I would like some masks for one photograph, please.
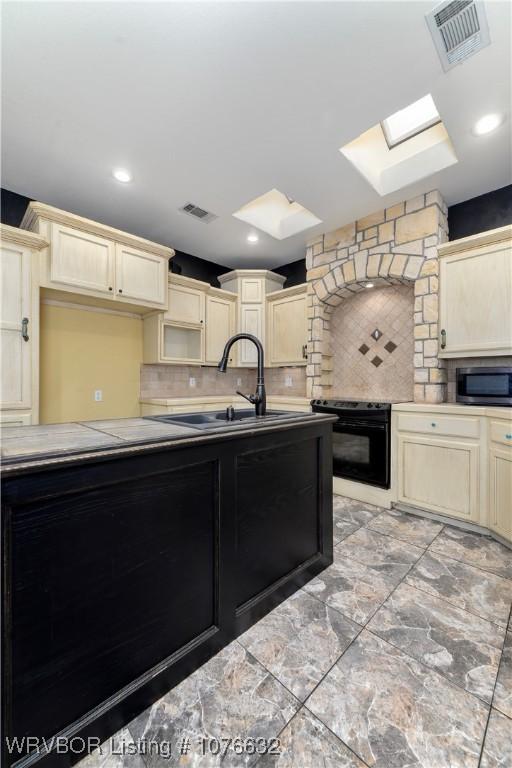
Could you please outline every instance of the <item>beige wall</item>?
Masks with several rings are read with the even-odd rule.
[[[41,304],[41,328],[40,357],[41,361],[40,400],[40,423],[48,423],[136,416],[140,415],[139,398],[139,381],[142,356],[142,323],[140,319],[112,314]],[[103,390],[103,402],[94,402],[94,392],[97,388]]]

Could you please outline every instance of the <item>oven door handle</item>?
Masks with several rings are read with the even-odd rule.
[[[386,430],[388,425],[384,422],[367,421],[349,420],[344,420],[340,419],[334,424],[334,428],[340,427],[355,428],[369,428],[373,430]]]

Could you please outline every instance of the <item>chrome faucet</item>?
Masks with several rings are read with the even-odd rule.
[[[264,352],[263,347],[259,339],[253,335],[245,333],[240,333],[231,337],[226,343],[221,360],[218,364],[218,370],[223,373],[226,371],[230,349],[235,342],[245,339],[254,343],[257,349],[257,382],[255,394],[246,395],[237,390],[237,393],[243,397],[251,403],[255,405],[255,414],[257,417],[266,415],[266,396],[264,378]]]

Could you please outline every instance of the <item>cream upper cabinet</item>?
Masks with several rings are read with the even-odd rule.
[[[264,343],[264,304],[242,304],[240,308],[240,332],[250,334],[255,336]],[[257,351],[255,346],[251,341],[242,340],[239,344],[239,361],[240,365],[253,367],[257,365]]]
[[[307,361],[307,288],[306,284],[267,295],[267,361],[270,366],[305,365]]]
[[[166,299],[168,268],[168,262],[159,256],[155,256],[145,251],[138,250],[118,243],[116,247],[116,288],[117,298],[126,301],[142,301],[146,305],[153,304],[158,307],[166,306]]]
[[[118,308],[142,314],[152,309],[166,310],[167,306],[167,290],[168,260],[175,254],[172,249],[88,219],[33,201],[28,207],[20,227],[38,233],[47,239],[49,245],[41,251],[39,270],[41,288],[51,298],[80,303],[86,303],[105,308],[112,307],[112,302],[117,302]]]
[[[37,275],[37,254],[40,249],[46,247],[47,243],[42,237],[3,224],[0,229],[1,240],[0,259],[1,293],[0,316],[0,348],[1,362],[0,388],[1,402],[1,423],[18,424],[38,423],[38,397],[39,321],[39,303]]]
[[[460,357],[506,355],[512,354],[512,225],[502,228],[442,245],[439,249],[440,261],[440,304],[439,308],[440,338],[440,357]]]
[[[179,276],[169,275],[168,302],[168,308],[164,315],[166,320],[172,322],[198,325],[204,323],[205,303],[205,292],[208,288],[208,284],[188,278],[184,278]]]
[[[260,340],[263,345],[267,357],[266,361],[268,365],[267,327],[266,307],[267,295],[281,289],[286,278],[268,270],[234,270],[219,277],[222,288],[238,295],[238,308],[237,331],[254,335]],[[237,345],[238,365],[244,367],[255,367],[257,363],[257,354],[255,346],[251,342],[242,341]]]
[[[215,364],[220,361],[224,347],[229,338],[235,333],[236,311],[236,296],[231,296],[225,291],[211,289],[206,298],[205,348],[205,363]],[[234,346],[231,351],[236,354]]]
[[[90,291],[96,294],[113,294],[115,278],[115,244],[110,240],[56,223],[51,224],[50,279],[52,283],[74,288],[81,292]]]

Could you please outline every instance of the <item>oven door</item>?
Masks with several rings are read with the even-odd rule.
[[[340,418],[333,426],[333,472],[334,476],[389,489],[390,481],[390,464],[389,457],[390,451],[389,424],[361,419],[350,419]]]

